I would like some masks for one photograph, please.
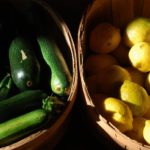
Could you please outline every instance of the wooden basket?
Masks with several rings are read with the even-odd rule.
[[[87,44],[88,46],[87,40],[88,34],[91,28],[98,23],[103,22],[109,22],[117,26],[121,29],[122,29],[126,26],[128,22],[134,18],[139,16],[150,17],[150,11],[149,7],[150,5],[150,1],[148,0],[96,0],[91,4],[89,5],[87,9],[82,16],[78,31],[77,47],[78,51],[79,75],[80,73],[81,86],[83,97],[83,101],[85,108],[86,106],[86,111],[90,121],[90,124],[95,128],[93,132],[97,132],[99,138],[102,134],[103,135],[107,137],[108,141],[113,141],[113,143],[117,144],[120,148],[134,150],[149,150],[150,146],[136,141],[130,138],[121,132],[107,120],[102,116],[97,113],[93,102],[88,90],[85,80],[84,61],[89,48],[88,48]],[[113,149],[112,145],[111,148]]]
[[[78,76],[77,63],[77,59],[76,52],[74,44],[73,39],[68,28],[66,24],[63,20],[46,2],[38,0],[32,0],[49,14],[49,18],[54,22],[54,26],[59,30],[57,36],[58,40],[61,35],[62,43],[63,41],[66,45],[68,49],[64,49],[63,53],[66,53],[66,58],[69,63],[71,70],[73,78],[71,90],[68,99],[67,98],[68,103],[65,109],[56,121],[48,128],[39,130],[39,131],[28,136],[23,139],[12,144],[4,147],[1,147],[0,150],[22,150],[49,149],[53,149],[54,147],[59,141],[65,133],[69,124],[69,120],[74,103],[76,98],[78,85]]]

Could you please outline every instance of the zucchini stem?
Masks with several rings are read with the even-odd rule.
[[[42,108],[47,112],[53,112],[57,113],[61,112],[61,109],[64,108],[65,104],[64,103],[61,99],[56,96],[48,96],[48,97],[42,100]]]

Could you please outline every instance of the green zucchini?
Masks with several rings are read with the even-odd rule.
[[[37,88],[40,78],[40,65],[33,51],[33,47],[31,43],[28,41],[26,37],[17,36],[11,43],[9,49],[9,56],[10,66],[12,78],[17,87],[21,90],[24,91],[24,90],[33,89]]]
[[[31,107],[35,104],[33,103],[41,103],[43,99],[47,97],[47,94],[44,92],[40,90],[29,90],[22,92],[6,99],[0,101],[0,122],[4,121],[16,114],[20,114],[19,113],[24,111],[30,107]]]
[[[51,88],[54,93],[59,95],[61,96],[65,95],[69,95],[71,86],[72,77],[70,71],[64,58],[63,55],[55,41],[53,40],[49,37],[45,35],[39,35],[38,37],[37,35],[37,40],[40,47],[41,52],[44,59],[48,66],[50,67],[51,71],[51,77],[50,84]]]
[[[36,109],[33,110],[24,114],[20,115],[16,117],[6,121],[0,124],[0,146],[4,146],[11,143],[16,141],[38,130],[42,128],[47,128],[47,124],[49,124],[53,122],[53,118],[55,118],[53,115],[53,111],[58,112],[60,112],[60,108],[64,108],[65,105],[64,104],[58,97],[54,96],[49,96],[42,100],[43,104],[42,105],[41,104],[42,108]]]
[[[12,86],[12,79],[10,75],[10,74],[5,75],[7,76],[3,76],[5,77],[1,80],[0,85],[0,100],[2,100],[8,97],[10,91]]]
[[[47,113],[44,109],[35,109],[37,110],[33,110],[17,117],[11,119],[0,124],[0,141],[6,139],[4,138],[8,138],[10,136],[19,132],[25,131],[25,130],[33,128],[39,125],[40,124],[46,119]]]

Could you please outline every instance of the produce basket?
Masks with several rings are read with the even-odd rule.
[[[86,81],[87,73],[85,70],[85,62],[87,57],[90,53],[89,40],[90,31],[99,23],[101,23],[105,22],[110,23],[118,27],[121,31],[124,30],[130,21],[137,17],[150,17],[150,13],[149,9],[150,1],[146,0],[136,0],[138,1],[130,0],[94,0],[85,11],[81,19],[80,25],[79,25],[77,45],[78,52],[79,74],[80,74],[82,99],[86,112],[86,114],[88,118],[88,123],[93,126],[92,127],[92,133],[96,134],[97,138],[101,140],[101,136],[105,136],[109,144],[110,140],[113,143],[110,147],[110,149],[113,149],[113,145],[118,147],[116,148],[114,146],[114,150],[115,149],[119,148],[119,149],[142,150],[146,150],[150,149],[149,145],[145,143],[139,142],[136,140],[131,138],[125,134],[121,132],[118,129],[112,122],[106,119],[103,115],[99,113],[95,107],[96,106],[93,101],[88,85]],[[101,63],[100,59],[97,63]]]
[[[31,30],[35,28],[38,32],[39,26],[38,21],[42,22],[43,17],[47,21],[47,25],[43,23],[43,28],[50,29],[50,35],[52,32],[52,37],[57,41],[61,51],[65,59],[71,74],[72,78],[70,90],[67,96],[65,96],[61,99],[64,99],[66,105],[55,119],[50,123],[45,126],[40,128],[29,134],[28,134],[22,138],[20,138],[9,144],[4,145],[0,147],[1,150],[10,149],[8,150],[17,149],[50,149],[54,148],[59,141],[65,133],[69,123],[69,120],[74,103],[76,98],[78,82],[78,76],[77,63],[76,52],[73,40],[69,30],[67,26],[61,17],[44,1],[36,0],[31,1],[1,1],[0,4],[1,17],[2,24],[1,33],[4,33],[2,38],[4,49],[8,50],[9,48],[10,42],[13,38],[16,33],[23,32],[23,35],[29,32],[30,38],[34,37],[34,31]],[[24,19],[30,15],[28,8],[31,9],[31,4],[34,9],[35,13],[41,17],[37,22],[34,22],[32,16],[28,18],[29,24]],[[46,68],[42,68],[45,75],[41,78],[41,82],[45,82],[38,87],[43,89],[48,74],[51,73],[51,69],[48,73]],[[52,92],[50,88],[50,83],[49,86],[45,87],[45,90],[48,90],[48,95],[51,96]],[[0,65],[8,64],[8,58]],[[9,65],[4,69],[4,73],[9,67]],[[19,29],[15,30],[18,24]],[[30,28],[30,24],[31,26],[34,24],[33,28]],[[3,21],[5,22],[3,26]],[[47,79],[47,84],[49,81]],[[19,19],[16,17],[20,17]]]

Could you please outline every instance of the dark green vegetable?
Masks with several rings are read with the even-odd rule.
[[[46,63],[47,63],[51,70],[51,79],[50,83],[52,91],[56,94],[60,95],[61,96],[65,95],[69,95],[71,86],[72,77],[68,67],[64,58],[58,46],[55,41],[48,37],[49,36],[43,35],[37,37],[38,44],[39,44],[42,55]]]
[[[8,74],[5,76],[4,77],[0,83],[0,100],[2,100],[6,98],[8,97],[6,96],[8,96],[12,86],[12,79],[10,75],[11,74]]]
[[[19,113],[27,109],[29,108],[27,107],[32,107],[33,104],[39,102],[39,103],[43,101],[41,100],[47,97],[47,94],[44,92],[40,90],[28,90],[23,92],[22,92],[11,97],[3,100],[1,101],[0,102],[0,122],[1,122],[9,118],[14,115]]]
[[[21,90],[24,91],[24,90],[33,89],[37,88],[40,78],[40,65],[33,51],[33,47],[31,43],[26,39],[28,38],[23,37],[19,36],[21,37],[17,37],[11,42],[9,50],[9,57],[11,72],[12,78],[17,87]]]
[[[68,95],[69,95],[72,81],[72,76],[68,67],[68,66],[60,48],[54,39],[50,38],[53,37],[51,30],[49,29],[50,23],[49,14],[45,15],[44,11],[40,11],[43,10],[39,7],[38,7],[34,10],[35,9],[28,9],[28,13],[25,13],[26,18],[30,23],[30,24],[34,26],[34,29],[37,37],[37,41],[41,51],[43,57],[45,61],[51,70],[51,77],[50,86],[52,91],[56,94],[61,96]],[[40,4],[36,3],[38,4],[37,6]],[[56,30],[55,27],[54,30]]]

